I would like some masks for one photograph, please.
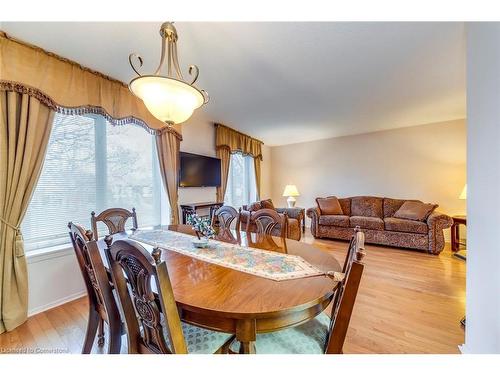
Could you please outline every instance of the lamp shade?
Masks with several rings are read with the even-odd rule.
[[[190,118],[194,110],[204,105],[205,99],[202,93],[191,85],[175,79],[161,76],[142,76],[136,78],[130,82],[129,87],[132,92],[143,101],[150,112],[158,119],[169,124],[178,124],[183,122]]]
[[[284,197],[292,197],[299,196],[300,194],[296,186],[294,185],[286,185],[283,194]]]
[[[467,199],[467,185],[466,183],[459,197],[459,199],[463,199],[463,200]]]

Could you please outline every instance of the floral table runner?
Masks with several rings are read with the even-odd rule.
[[[204,261],[261,277],[279,281],[322,275],[326,273],[308,263],[300,256],[279,253],[231,244],[214,240],[210,240],[209,248],[196,248],[192,243],[194,237],[183,233],[161,230],[136,230],[129,238],[157,247],[173,251]]]

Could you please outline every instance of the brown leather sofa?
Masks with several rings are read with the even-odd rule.
[[[311,218],[311,233],[316,238],[325,238],[349,240],[353,234],[356,226],[360,227],[365,234],[365,241],[370,243],[422,250],[438,255],[443,249],[445,244],[443,230],[450,227],[453,222],[452,218],[444,214],[432,210],[430,214],[421,220],[412,220],[394,217],[405,202],[423,202],[415,200],[406,200],[366,196],[339,198],[341,212],[334,215],[324,215],[318,205],[307,210],[307,216]]]
[[[298,208],[275,208],[271,199],[267,199],[253,203],[249,205],[243,205],[241,212],[241,229],[245,231],[248,219],[250,215],[250,211],[256,211],[263,208],[268,208],[276,210],[282,216],[286,211],[288,218],[288,227],[287,238],[294,240],[300,241],[301,237],[301,225],[303,217],[303,210]],[[273,231],[273,235],[279,236],[281,229],[278,225]],[[255,224],[251,222],[248,229],[253,232]]]

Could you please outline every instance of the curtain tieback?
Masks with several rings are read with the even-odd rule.
[[[4,218],[0,217],[0,221],[5,224],[5,225],[9,227],[17,232],[21,231],[20,230],[20,227],[16,226],[12,224],[6,220]]]

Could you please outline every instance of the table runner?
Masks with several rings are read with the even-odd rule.
[[[236,245],[210,239],[210,246],[206,248],[197,248],[192,244],[193,236],[178,232],[161,230],[136,230],[129,238],[157,247],[173,251],[204,261],[261,277],[279,281],[322,275],[326,273],[308,263],[300,256],[279,253]]]

